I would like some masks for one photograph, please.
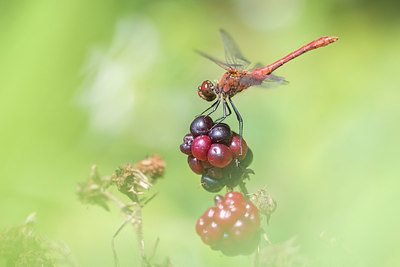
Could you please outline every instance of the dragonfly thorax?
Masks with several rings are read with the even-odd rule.
[[[224,74],[219,83],[218,89],[221,94],[225,97],[232,97],[243,90],[249,87],[251,85],[242,82],[242,78],[246,76],[247,74],[246,72],[235,70],[237,69],[232,69],[230,70]]]

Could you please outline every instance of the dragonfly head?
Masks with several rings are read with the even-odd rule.
[[[198,88],[198,95],[203,99],[207,101],[213,101],[216,97],[217,96],[216,91],[216,87],[211,81],[207,80],[206,79]]]

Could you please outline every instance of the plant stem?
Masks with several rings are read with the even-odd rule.
[[[124,209],[127,205],[121,201],[115,196],[107,190],[102,190],[102,193],[106,196],[111,200],[115,202],[121,209]]]
[[[128,196],[133,202],[137,203],[136,209],[135,220],[134,225],[137,237],[137,239],[140,251],[141,261],[141,265],[142,267],[146,267],[146,260],[144,244],[143,230],[142,225],[142,221],[141,206],[140,201],[137,195],[133,193],[129,193]]]

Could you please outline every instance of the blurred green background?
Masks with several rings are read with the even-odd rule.
[[[97,206],[85,206],[78,202],[75,192],[76,185],[87,178],[92,164],[98,164],[101,175],[108,175],[125,162],[134,162],[151,153],[160,153],[167,162],[165,177],[152,190],[161,192],[144,211],[145,240],[148,252],[157,237],[161,239],[156,259],[159,263],[168,255],[175,266],[249,266],[253,258],[243,256],[228,258],[204,245],[194,231],[195,221],[212,202],[213,195],[199,188],[200,177],[192,173],[178,147],[193,118],[208,106],[195,92],[203,80],[220,78],[224,70],[192,52],[196,48],[223,59],[223,49],[217,29],[223,28],[231,33],[248,59],[268,64],[320,36],[335,35],[341,39],[334,44],[308,53],[280,68],[274,74],[284,76],[291,84],[269,91],[251,88],[234,99],[245,121],[245,139],[256,155],[252,166],[256,174],[248,184],[249,192],[266,186],[279,205],[265,229],[272,243],[280,243],[295,237],[298,256],[309,266],[400,266],[399,198],[400,174],[400,90],[397,80],[400,58],[400,6],[398,1],[331,0],[237,1],[76,1],[0,1],[0,228],[21,224],[32,210],[37,212],[38,231],[51,239],[66,241],[80,266],[113,266],[110,237],[124,218],[115,207],[109,214]],[[138,253],[133,229],[129,227],[123,230],[116,243],[122,266],[138,266]],[[232,115],[227,122],[237,130],[237,120]]]

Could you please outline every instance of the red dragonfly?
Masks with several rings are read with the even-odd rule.
[[[216,124],[221,122],[232,113],[227,102],[228,99],[236,115],[239,122],[239,133],[242,138],[243,130],[243,119],[233,103],[231,98],[238,93],[251,86],[260,86],[270,88],[288,82],[282,77],[271,75],[272,72],[287,62],[310,50],[325,46],[337,40],[338,37],[329,36],[319,38],[291,53],[277,61],[267,66],[263,66],[259,63],[252,68],[249,68],[250,62],[242,55],[235,42],[229,34],[223,30],[220,30],[220,35],[224,46],[226,63],[210,56],[200,51],[196,52],[212,61],[227,71],[218,82],[213,83],[208,80],[204,81],[198,88],[198,95],[206,101],[212,101],[217,97],[219,98],[208,108],[202,114],[213,108],[207,115],[209,115],[214,112],[222,101],[223,105],[223,117],[217,120]],[[226,110],[228,108],[228,114]]]

